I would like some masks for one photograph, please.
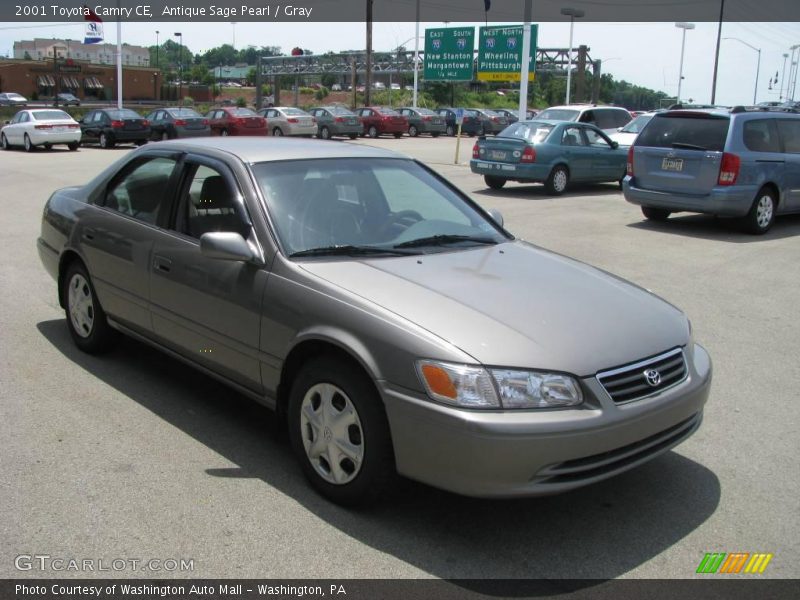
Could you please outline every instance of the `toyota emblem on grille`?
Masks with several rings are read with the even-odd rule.
[[[661,375],[659,371],[655,369],[650,369],[643,372],[643,374],[648,384],[652,387],[657,387],[661,382]]]

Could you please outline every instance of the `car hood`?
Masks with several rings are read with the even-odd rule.
[[[495,246],[409,257],[338,261],[311,261],[300,263],[302,268],[332,284],[364,298],[426,329],[487,365],[525,367],[567,372],[582,376],[647,357],[687,343],[689,337],[688,320],[677,308],[634,284],[590,266],[519,241]]]

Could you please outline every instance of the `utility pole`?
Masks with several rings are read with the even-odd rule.
[[[718,69],[719,55],[721,40],[721,34],[724,11],[724,6],[725,0],[720,0],[720,13],[717,39],[712,83],[711,104],[715,104],[716,88]]]
[[[365,91],[364,102],[365,106],[369,106],[371,103],[371,90],[372,80],[371,76],[372,34],[372,23],[373,13],[372,15],[373,0],[366,0],[366,62],[365,85]]]

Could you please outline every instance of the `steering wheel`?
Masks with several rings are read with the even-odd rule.
[[[418,212],[414,210],[402,210],[394,213],[390,213],[380,227],[378,233],[380,237],[391,233],[393,229],[401,228],[398,234],[419,222],[424,220],[424,217]]]

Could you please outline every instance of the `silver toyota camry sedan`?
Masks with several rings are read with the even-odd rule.
[[[361,504],[387,492],[398,474],[461,494],[485,497],[531,496],[561,492],[602,480],[652,459],[689,437],[700,425],[711,382],[711,362],[705,350],[693,340],[690,322],[679,309],[639,287],[593,267],[518,240],[503,228],[501,215],[488,213],[423,164],[399,154],[363,146],[300,140],[204,138],[148,145],[130,153],[84,186],[57,190],[46,203],[38,246],[42,263],[55,280],[71,336],[79,348],[92,354],[108,349],[120,333],[140,339],[218,379],[285,416],[300,466],[317,491],[339,504]]]

